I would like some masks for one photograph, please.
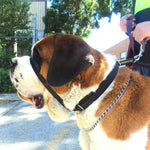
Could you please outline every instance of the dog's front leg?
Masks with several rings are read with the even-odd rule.
[[[79,136],[80,145],[82,149],[83,150],[90,150],[90,138],[87,132],[86,132],[82,130],[81,129]]]

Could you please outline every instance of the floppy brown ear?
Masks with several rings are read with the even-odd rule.
[[[48,72],[47,76],[47,80],[50,85],[55,87],[60,86],[62,86],[66,84],[72,80],[79,74],[88,67],[92,65],[92,63],[89,59],[88,56],[91,55],[92,57],[92,53],[90,51],[90,47],[80,38],[75,36],[59,34],[55,36],[54,47],[54,51],[53,56],[50,63]]]

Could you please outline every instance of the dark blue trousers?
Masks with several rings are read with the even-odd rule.
[[[135,68],[132,68],[133,71],[137,71],[142,75],[144,75],[150,77],[150,68],[136,64]]]

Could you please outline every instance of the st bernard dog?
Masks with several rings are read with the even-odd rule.
[[[48,36],[39,41],[34,45],[32,57],[27,56],[14,58],[13,57],[10,77],[12,82],[16,88],[21,99],[32,104],[37,108],[47,107],[48,113],[49,115],[54,121],[63,122],[68,120],[70,112],[75,111],[75,115],[77,123],[80,129],[79,141],[83,150],[150,150],[149,139],[150,104],[150,78],[145,76],[141,76],[138,72],[134,72],[125,67],[120,68],[114,56],[102,53],[92,48],[83,40],[79,37],[71,35],[55,34],[54,35]]]

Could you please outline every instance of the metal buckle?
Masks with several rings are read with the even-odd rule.
[[[78,104],[77,106],[82,110],[84,110],[84,108]]]

